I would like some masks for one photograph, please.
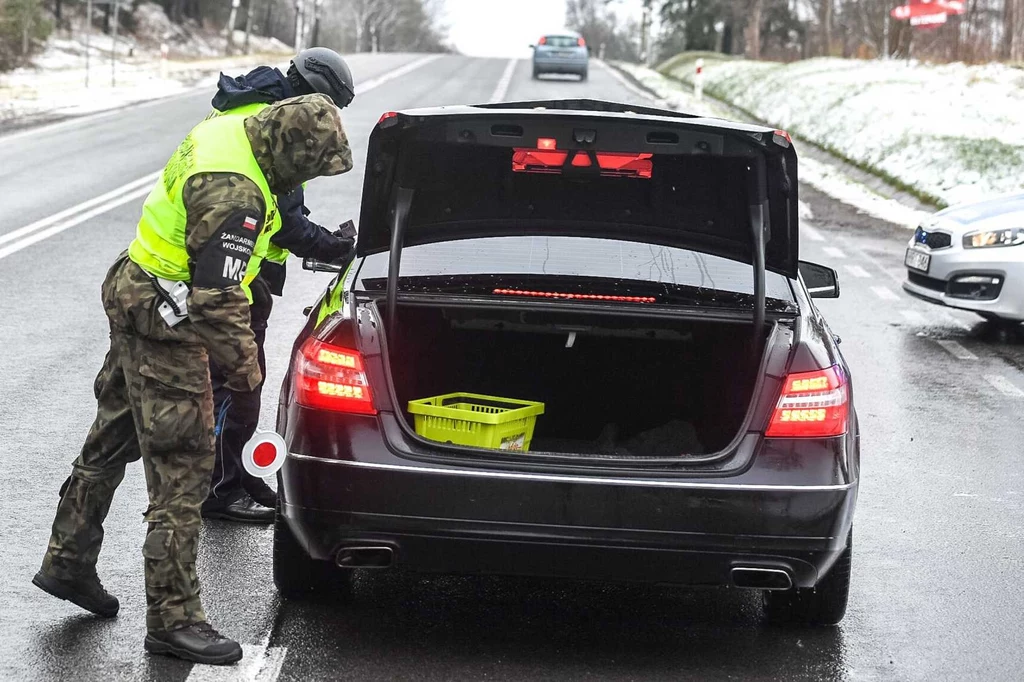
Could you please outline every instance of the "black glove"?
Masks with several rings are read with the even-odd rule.
[[[354,239],[341,237],[337,233],[333,234],[325,232],[319,241],[314,258],[322,262],[331,263],[344,259],[351,253],[354,247]]]

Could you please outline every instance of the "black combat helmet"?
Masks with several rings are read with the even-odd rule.
[[[293,60],[288,72],[289,81],[299,94],[311,94],[315,92],[328,95],[338,108],[345,108],[355,97],[352,74],[344,59],[333,50],[322,47],[313,47],[300,51]]]

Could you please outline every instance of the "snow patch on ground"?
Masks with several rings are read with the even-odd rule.
[[[968,66],[963,64],[929,65],[916,62],[822,58],[787,64],[728,59],[706,62],[704,69],[705,91],[762,119],[867,167],[881,171],[926,194],[950,204],[983,199],[989,196],[1024,190],[1024,71],[999,64]],[[684,55],[663,67],[669,76],[692,83],[695,68]]]
[[[117,41],[95,29],[86,37],[84,18],[72,19],[73,30],[53,35],[31,66],[0,74],[0,132],[15,125],[95,112],[182,93],[197,85],[213,85],[219,72],[242,73],[256,65],[286,63],[292,48],[273,38],[250,36],[250,55],[223,56],[226,50],[226,35],[203,30],[192,22],[180,26],[172,23],[158,4],[142,3],[134,11],[135,34],[119,35]],[[240,51],[244,43],[244,31],[235,31],[234,40]],[[165,43],[169,49],[169,60],[161,61],[161,47]],[[112,68],[112,56],[117,58]]]
[[[820,162],[805,155],[799,160],[799,174],[802,181],[838,200],[855,207],[861,212],[891,223],[911,228],[916,227],[926,214],[877,193],[833,166]],[[702,116],[735,119],[734,112],[713,100],[705,98],[699,101],[694,97],[691,87],[648,68],[632,64],[618,63],[617,67],[625,71],[655,94],[663,106]],[[801,203],[801,218],[810,219],[810,207]],[[802,215],[806,209],[808,215]]]

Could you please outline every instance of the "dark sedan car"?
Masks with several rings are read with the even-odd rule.
[[[836,624],[845,614],[851,567],[853,516],[859,481],[859,434],[848,368],[812,297],[839,295],[834,271],[798,261],[797,159],[787,134],[769,129],[599,101],[565,100],[440,108],[385,114],[370,137],[356,258],[310,311],[281,393],[278,426],[290,450],[279,476],[280,505],[275,531],[274,576],[280,592],[291,597],[346,588],[353,569],[394,567],[421,572],[526,575],[762,589],[769,619],[814,624]],[[411,402],[461,392],[534,401],[544,406],[531,435],[493,447],[462,445],[420,435],[409,412]]]

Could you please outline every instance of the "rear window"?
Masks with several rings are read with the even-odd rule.
[[[744,294],[753,294],[753,268],[748,264],[680,248],[604,239],[571,237],[534,237],[514,236],[455,241],[407,247],[402,252],[400,277],[476,275],[480,274],[581,276],[644,281]],[[357,287],[366,291],[365,281],[387,277],[389,257],[387,252],[368,256],[359,271]],[[766,297],[789,302],[795,300],[788,280],[779,273],[766,272]]]
[[[560,48],[578,47],[578,38],[571,36],[545,36],[542,44],[547,47]]]

